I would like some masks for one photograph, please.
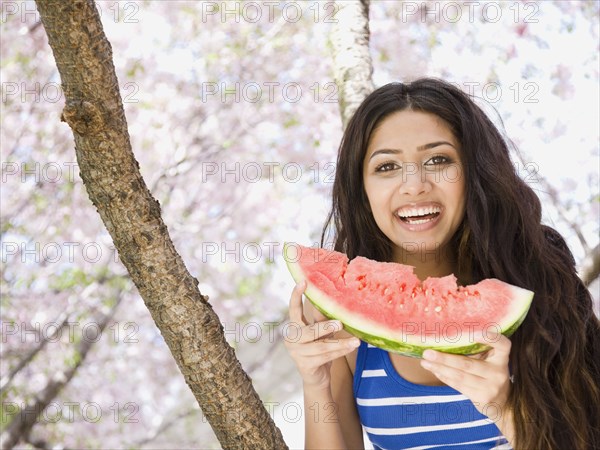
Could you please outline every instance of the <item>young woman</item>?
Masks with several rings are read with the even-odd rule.
[[[302,376],[306,411],[306,448],[364,448],[363,427],[376,448],[469,449],[511,448],[531,450],[600,449],[600,324],[593,311],[591,295],[577,276],[573,257],[559,233],[541,223],[541,203],[531,188],[516,175],[505,140],[480,108],[461,90],[438,79],[420,79],[409,84],[393,83],[374,91],[360,106],[345,131],[339,151],[332,209],[323,232],[321,245],[332,222],[335,230],[335,250],[346,253],[350,259],[357,256],[412,265],[419,279],[455,274],[461,284],[470,284],[493,277],[536,292],[525,322],[511,338],[487,335],[491,351],[470,357],[427,351],[423,360],[389,353],[360,341],[341,329],[339,322],[325,320],[308,302],[302,305],[303,282],[295,287],[290,300],[290,320],[303,327],[300,341],[285,343]]]

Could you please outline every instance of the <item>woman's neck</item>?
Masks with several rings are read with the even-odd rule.
[[[461,281],[458,271],[458,265],[454,253],[435,251],[437,252],[425,253],[420,252],[414,253],[409,253],[402,249],[394,252],[394,261],[403,264],[415,267],[415,275],[422,281],[429,277],[441,277],[453,274]]]

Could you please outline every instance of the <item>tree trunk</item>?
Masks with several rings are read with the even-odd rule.
[[[333,50],[334,76],[338,91],[338,100],[344,129],[361,102],[373,91],[374,87],[372,80],[373,67],[369,49],[370,32],[369,27],[369,0],[344,0],[335,3],[337,10],[335,15],[336,21],[332,28],[330,38]]]
[[[191,276],[174,247],[162,218],[159,204],[151,195],[139,171],[139,166],[132,152],[127,126],[112,58],[112,49],[106,37],[93,0],[36,0],[37,6],[59,69],[66,102],[62,118],[72,128],[80,173],[88,194],[109,232],[123,262],[191,389],[223,448],[286,448],[282,435],[275,425],[224,337],[221,323],[208,302],[198,289],[198,280]]]

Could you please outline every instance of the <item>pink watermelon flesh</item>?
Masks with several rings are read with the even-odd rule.
[[[511,285],[496,279],[486,279],[472,286],[458,287],[456,277],[452,275],[440,278],[428,278],[422,282],[415,276],[413,267],[395,263],[380,263],[360,256],[351,261],[342,253],[290,244],[284,246],[284,258],[295,281],[307,280],[306,296],[327,317],[340,320],[346,329],[367,342],[390,351],[420,358],[424,350],[428,348],[459,354],[474,354],[490,349],[487,345],[475,342],[477,336],[483,334],[484,340],[489,330],[509,336],[515,331],[525,318],[533,297],[533,292]]]

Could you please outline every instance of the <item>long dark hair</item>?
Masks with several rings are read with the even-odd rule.
[[[391,83],[372,92],[359,107],[347,126],[340,145],[332,197],[332,206],[320,239],[323,247],[333,224],[334,249],[346,253],[350,259],[361,256],[380,261],[391,261],[393,244],[378,228],[371,213],[363,184],[363,162],[372,133],[381,122],[392,113],[404,110],[432,113],[444,120],[460,143],[460,151],[466,188],[466,212],[462,223],[450,242],[458,258],[458,271],[468,273],[471,282],[494,278],[534,291],[535,297],[525,321],[512,337],[511,365],[514,381],[508,403],[514,415],[516,447],[531,450],[600,448],[600,323],[593,311],[591,295],[577,275],[574,258],[560,234],[550,227],[541,224],[541,203],[534,191],[519,177],[511,161],[508,144],[493,123],[471,97],[453,85],[438,79],[424,78],[408,83]]]

